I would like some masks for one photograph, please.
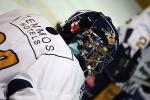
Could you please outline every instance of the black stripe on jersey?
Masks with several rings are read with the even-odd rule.
[[[11,81],[10,81],[7,87],[7,95],[6,93],[7,97],[7,100],[9,100],[9,97],[18,91],[22,89],[29,88],[33,88],[33,87],[29,81],[22,79],[15,79]]]
[[[124,37],[124,41],[126,44],[128,40],[132,33],[134,29],[130,28],[128,28],[126,32],[125,39]]]
[[[46,53],[42,54],[43,55],[52,55],[62,58],[64,58],[74,61],[73,55],[72,53],[72,58],[70,57],[71,58],[67,57],[61,56],[54,54],[44,54]]]

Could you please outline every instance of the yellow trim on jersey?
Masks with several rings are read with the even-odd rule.
[[[4,42],[5,40],[5,36],[1,31],[0,33],[0,44]]]
[[[120,92],[121,94],[122,89],[118,87],[113,83],[109,84],[101,93],[100,91],[100,94],[95,97],[94,100],[113,100]]]
[[[18,63],[18,59],[16,54],[11,50],[7,50],[7,51],[0,50],[0,69],[2,69],[13,65],[17,63]],[[0,44],[2,44],[5,40],[5,34],[1,32],[0,33]]]
[[[14,52],[10,50],[6,51],[0,51],[0,59],[1,57],[0,62],[0,69],[2,69],[8,67],[17,63],[18,61],[18,60]]]

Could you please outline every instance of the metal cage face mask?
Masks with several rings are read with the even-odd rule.
[[[83,64],[86,68],[85,72],[87,72],[87,74],[95,74],[101,72],[104,66],[113,60],[113,53],[116,51],[118,42],[116,32],[114,29],[104,16],[99,13],[88,12],[90,13],[88,14],[83,14],[76,16],[71,19],[69,23],[70,27],[70,33],[72,34],[76,34],[76,36],[72,38],[72,39],[69,44],[69,46],[71,49],[71,50],[76,57],[82,58],[82,61],[78,61]]]

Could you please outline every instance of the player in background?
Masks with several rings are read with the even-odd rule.
[[[122,96],[118,97],[119,98],[125,98],[125,96],[127,96],[128,99],[132,98],[134,100],[149,100],[150,94],[149,95],[150,91],[150,63],[149,65],[150,60],[150,56],[148,52],[149,52],[150,48],[150,22],[149,24],[150,16],[150,7],[148,7],[140,13],[135,17],[133,17],[131,21],[126,26],[126,28],[122,27],[122,30],[118,33],[121,33],[120,37],[122,41],[121,44],[125,43],[124,39],[125,41],[126,39],[126,44],[131,47],[130,54],[129,54],[133,60],[135,58],[131,56],[133,55],[132,54],[137,51],[140,50],[141,53],[140,54],[137,58],[138,58],[137,63],[131,66],[130,64],[130,69],[135,67],[135,69],[133,69],[133,74],[130,75],[129,81],[128,81],[124,83],[117,83],[117,86],[121,87],[122,90],[125,91],[126,95]],[[124,67],[126,67],[125,65]]]
[[[15,10],[4,14],[0,16],[0,77],[0,99],[4,99],[11,100],[13,99],[18,100],[49,100],[79,100],[81,88],[87,76],[92,75],[99,73],[106,64],[113,60],[113,57],[117,49],[118,41],[118,35],[115,28],[112,23],[111,19],[99,12],[93,11],[80,11],[71,16],[63,26],[56,31],[52,26],[46,19],[41,16],[27,12],[23,10]]]
[[[150,94],[149,96],[150,90],[150,67],[149,63],[150,57],[148,51],[149,53],[150,35],[150,22],[149,24],[150,16],[150,7],[149,7],[142,12],[131,19],[130,22],[120,28],[119,35],[120,44],[119,45],[118,51],[113,62],[108,65],[104,70],[104,71],[100,76],[96,81],[98,80],[97,84],[96,85],[93,90],[94,91],[96,91],[94,95],[94,100],[149,100]],[[101,84],[101,87],[97,85],[101,83],[102,80],[104,84]]]

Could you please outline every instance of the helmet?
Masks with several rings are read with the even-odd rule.
[[[88,74],[95,74],[101,72],[101,71],[104,66],[105,65],[113,60],[113,57],[117,49],[119,41],[118,38],[118,34],[110,18],[104,15],[100,12],[93,11],[87,10],[80,10],[74,14],[68,19],[64,25],[63,25],[61,34],[64,39],[69,46],[72,52],[77,58],[79,61],[80,65],[81,65],[83,70]]]

